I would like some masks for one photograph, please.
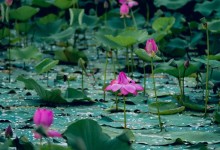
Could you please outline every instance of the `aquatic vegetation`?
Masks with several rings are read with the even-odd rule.
[[[80,0],[30,0],[26,1],[0,0],[0,148],[5,149],[47,149],[101,150],[105,149],[109,150],[176,149],[218,149],[220,141],[219,136],[220,111],[219,106],[220,90],[220,58],[219,47],[220,19],[220,5],[219,0],[200,1],[180,0]]]

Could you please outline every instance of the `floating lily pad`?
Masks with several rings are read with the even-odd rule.
[[[149,112],[157,114],[158,113],[157,110],[157,105],[159,106],[159,110],[161,115],[168,115],[178,113],[184,111],[185,107],[184,106],[178,107],[175,103],[171,102],[158,102],[158,104],[155,102],[148,105]]]

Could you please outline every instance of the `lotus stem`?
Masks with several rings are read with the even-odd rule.
[[[118,97],[116,92],[115,96],[116,100],[115,99],[116,107],[116,111],[118,111]]]
[[[153,58],[151,56],[151,64],[152,76],[153,80],[154,92],[156,100],[156,104],[158,117],[159,123],[160,131],[162,131],[163,127],[162,125],[160,113],[159,109],[159,105],[157,96],[156,85],[154,74],[153,62]]]
[[[103,87],[105,88],[106,81],[106,77],[107,67],[108,63],[107,52],[106,53],[106,60],[104,72],[104,80]],[[103,98],[105,101],[106,93],[105,89],[103,89],[103,90]]]
[[[146,94],[146,75],[145,62],[143,62],[143,66],[144,76],[144,97]]]
[[[83,93],[84,91],[84,81],[83,68],[82,70],[82,74],[81,87]]]
[[[127,97],[123,96],[124,104],[124,128],[126,129],[127,128],[126,117],[126,98]]]
[[[206,24],[206,36],[207,50],[207,58],[206,73],[206,83],[205,98],[205,114],[204,114],[206,117],[207,113],[207,107],[209,99],[209,91],[208,87],[209,77],[209,55],[210,51],[209,38],[208,24],[206,22],[205,26]]]
[[[132,62],[131,68],[131,72],[132,72],[131,76],[133,77],[134,67],[134,61],[133,52],[134,54],[133,45],[131,48],[131,64]]]
[[[137,25],[136,20],[134,16],[133,10],[131,8],[131,13],[133,22],[135,29],[137,29]]]

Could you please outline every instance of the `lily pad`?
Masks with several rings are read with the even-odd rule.
[[[149,112],[157,114],[157,105],[159,106],[160,114],[163,115],[168,115],[178,113],[184,111],[185,107],[184,106],[178,107],[175,103],[171,102],[158,102],[158,105],[155,101],[154,103],[152,103],[148,105],[149,111]]]

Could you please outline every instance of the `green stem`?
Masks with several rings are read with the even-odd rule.
[[[115,101],[116,105],[116,111],[118,111],[118,97],[117,93],[115,93],[116,99]]]
[[[82,92],[84,92],[84,81],[83,68],[82,71],[82,79],[81,84]]]
[[[143,62],[143,66],[144,74],[144,97],[146,94],[146,75],[145,62]]]
[[[49,78],[48,80],[49,76],[48,74],[50,73],[46,72],[47,84],[47,88],[49,85],[49,80],[48,82]]]
[[[153,62],[153,58],[151,58],[151,65],[152,75],[154,88],[154,92],[156,100],[156,104],[158,117],[160,130],[162,131],[162,127],[163,129],[161,119],[160,115],[159,106],[157,95],[156,86],[154,75]]]
[[[137,29],[137,25],[136,20],[134,16],[133,10],[131,8],[131,13],[133,22],[135,29]]]
[[[124,128],[126,129],[127,128],[126,117],[126,100],[125,96],[123,96],[124,104]]]
[[[106,60],[104,72],[104,80],[103,87],[105,88],[106,80],[106,74],[108,62],[107,53],[106,51]],[[104,93],[103,91],[103,98],[105,101],[106,93],[105,89],[103,89]]]
[[[1,21],[4,22],[4,15],[5,17],[4,12],[4,7],[3,2],[1,5],[0,3],[1,11],[1,17],[2,15]]]
[[[181,81],[181,76],[179,68],[177,66],[179,78],[178,79],[180,91],[180,101],[183,105],[183,91]]]
[[[131,48],[131,62],[132,64],[131,69],[132,75],[131,75],[133,78],[134,66],[134,61],[133,52],[134,54],[133,45]]]
[[[126,18],[125,17],[123,18],[124,24],[124,28],[127,28],[126,22]]]
[[[206,73],[206,84],[205,99],[205,114],[204,114],[206,117],[207,113],[207,108],[209,97],[209,91],[208,87],[209,77],[209,48],[210,50],[209,45],[209,37],[208,26],[207,24],[206,31],[206,37],[207,41],[206,39],[207,47],[207,61],[206,70],[207,68]]]
[[[126,59],[127,69],[129,70],[127,70],[129,74],[130,69],[128,68],[130,68],[129,61],[129,53],[128,55],[129,52],[127,47],[126,50]]]
[[[112,52],[112,59],[113,67],[114,79],[116,79],[116,72],[115,74],[116,71],[115,66],[115,62],[114,57]]]

